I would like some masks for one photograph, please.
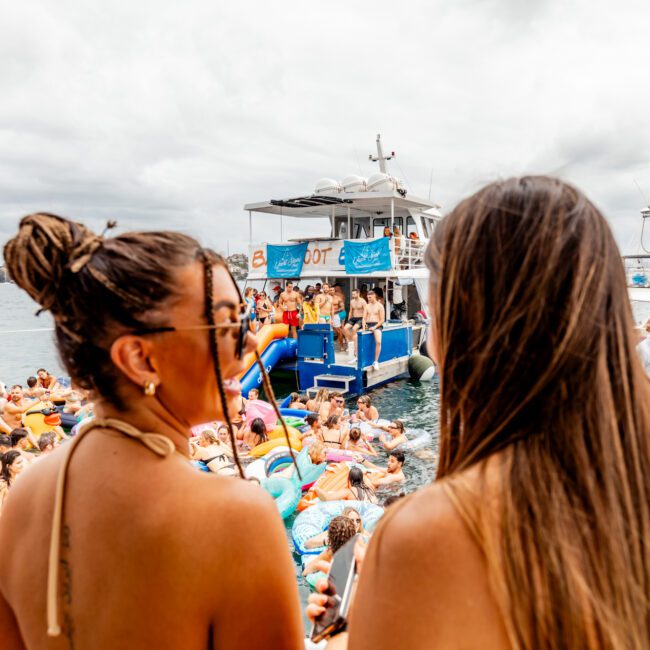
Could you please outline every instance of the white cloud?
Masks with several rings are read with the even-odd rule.
[[[556,173],[580,186],[604,210],[623,249],[636,251],[642,202],[634,179],[650,194],[650,127],[646,118],[648,94],[644,84],[649,55],[645,30],[650,7],[642,0],[603,1],[464,0],[453,2],[287,2],[209,3],[205,1],[93,3],[71,0],[54,3],[31,0],[4,10],[0,22],[0,82],[4,90],[0,110],[0,241],[11,234],[20,215],[38,209],[57,211],[101,228],[102,219],[117,218],[123,228],[167,227],[188,230],[216,248],[243,248],[249,233],[243,203],[307,194],[319,177],[373,171],[367,158],[380,131],[386,146],[399,152],[391,171],[404,179],[413,193],[427,196],[432,171],[432,197],[448,209],[464,194],[497,177],[531,172]],[[278,234],[278,218],[256,217],[256,239],[275,240]],[[302,235],[315,225],[292,222]]]

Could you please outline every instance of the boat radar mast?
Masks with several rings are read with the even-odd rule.
[[[373,162],[379,162],[380,170],[382,173],[387,174],[385,162],[395,157],[396,153],[392,151],[389,156],[384,156],[381,145],[381,138],[380,134],[377,134],[376,142],[377,150],[377,155],[376,157],[371,154],[369,156],[369,160]]]

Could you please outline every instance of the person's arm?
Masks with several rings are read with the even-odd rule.
[[[365,459],[361,464],[365,467],[369,469],[374,470],[385,471],[380,467],[376,465],[367,459]]]
[[[328,562],[329,554],[326,548],[312,560],[306,564],[302,574],[304,577],[316,571],[321,570],[320,565],[321,562]]]
[[[212,630],[212,648],[280,648],[288,650],[304,650],[304,634],[297,583],[283,524],[271,497],[258,486],[235,479],[226,479],[231,485],[217,487],[215,477],[213,510],[218,513],[218,519],[229,522],[227,535],[223,530],[216,530],[203,539],[210,549],[204,558],[206,569],[212,572],[212,591],[199,600],[209,607],[210,618],[209,623]],[[210,530],[207,524],[212,517],[206,516],[206,531]],[[252,603],[263,603],[263,607],[252,606]],[[212,509],[207,507],[205,515]]]
[[[385,310],[384,306],[380,303],[379,318],[378,322],[375,328],[376,329],[378,329],[385,321]]]
[[[368,311],[367,307],[368,307],[367,303],[364,305],[362,318],[361,331],[364,331],[366,328],[366,323],[368,315]]]
[[[318,548],[325,545],[327,538],[327,531],[325,531],[307,540],[304,544],[305,548]]]
[[[12,430],[2,417],[0,417],[0,432],[7,434],[10,434]]]
[[[402,435],[396,437],[389,440],[385,440],[383,443],[384,448],[389,451],[391,451],[404,442],[405,442],[405,437]]]
[[[2,630],[2,646],[3,650],[25,650],[26,647],[23,641],[17,621],[13,611],[0,590],[0,630]]]
[[[374,487],[384,486],[399,482],[401,482],[396,477],[390,474],[386,474],[383,476],[374,476],[370,475],[369,479]]]

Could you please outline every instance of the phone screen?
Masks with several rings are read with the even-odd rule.
[[[347,616],[350,603],[352,588],[356,571],[354,549],[358,536],[357,534],[335,553],[333,559],[328,577],[329,585],[328,593],[334,601],[314,624],[311,634],[312,641],[317,642],[331,635],[343,626]]]

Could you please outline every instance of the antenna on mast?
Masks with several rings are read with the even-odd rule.
[[[385,162],[395,157],[396,153],[392,150],[389,156],[384,156],[381,145],[381,138],[380,134],[377,134],[376,142],[377,150],[377,156],[369,155],[369,160],[373,162],[379,162],[380,171],[385,174],[387,173]]]

